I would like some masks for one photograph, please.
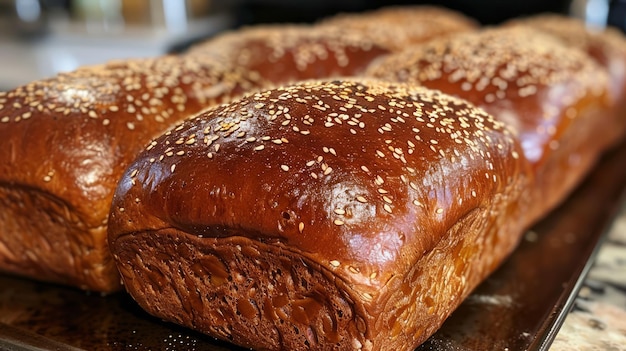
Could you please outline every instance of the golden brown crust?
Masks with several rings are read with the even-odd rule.
[[[608,72],[610,81],[609,95],[613,100],[611,127],[603,132],[604,138],[608,145],[613,145],[619,142],[626,132],[626,37],[615,28],[597,28],[589,27],[580,19],[554,14],[542,14],[525,18],[517,19],[508,22],[504,25],[529,27],[553,36],[567,46],[580,50],[586,53]]]
[[[191,48],[189,54],[195,56],[208,56],[230,61],[239,68],[255,72],[266,81],[283,84],[300,80],[359,75],[373,60],[391,52],[386,46],[372,40],[358,31],[340,30],[330,27],[316,27],[304,25],[266,25],[245,28],[223,34]]]
[[[504,124],[464,101],[423,88],[374,81],[344,80],[323,82],[306,82],[262,92],[211,110],[176,127],[150,144],[125,173],[114,196],[108,238],[128,291],[152,314],[249,347],[276,349],[302,349],[313,344],[316,348],[411,349],[433,332],[468,292],[514,248],[525,222],[518,212],[529,180],[520,147]],[[299,301],[308,298],[308,314],[298,317]],[[275,300],[281,294],[289,298]]]
[[[606,116],[609,104],[607,74],[584,54],[564,46],[549,36],[527,28],[516,27],[491,29],[429,42],[390,56],[372,65],[366,74],[380,78],[422,85],[467,99],[498,118],[512,125],[521,141],[526,158],[533,164],[536,176],[535,199],[532,211],[537,214],[530,217],[531,221],[545,214],[565,197],[586,173],[606,146],[604,138],[597,138],[612,128],[611,119]]]
[[[105,244],[106,225],[112,193],[125,167],[149,140],[176,122],[210,105],[258,84],[254,79],[219,64],[172,56],[153,59],[114,62],[104,65],[84,68],[43,81],[37,81],[8,92],[0,93],[0,142],[4,151],[0,155],[0,191],[3,195],[0,210],[2,233],[0,237],[0,270],[99,291],[111,291],[119,288],[119,279]]]
[[[426,5],[417,6],[391,6],[363,13],[353,14],[339,14],[321,21],[319,27],[330,27],[340,31],[350,30],[359,32],[370,40],[393,51],[400,51],[415,44],[421,43],[439,37],[478,30],[479,26],[478,22],[460,13],[446,8]]]

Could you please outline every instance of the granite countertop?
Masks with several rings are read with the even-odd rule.
[[[626,350],[626,204],[624,204],[607,237],[601,246],[594,263],[580,291],[573,307],[556,337],[550,349],[556,351],[565,351],[578,350],[582,351],[601,350],[613,351]]]

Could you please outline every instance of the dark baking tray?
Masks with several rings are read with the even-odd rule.
[[[438,332],[417,350],[547,350],[572,304],[584,277],[592,262],[600,242],[623,201],[622,195],[626,186],[626,143],[605,156],[582,185],[565,203],[532,229],[526,236],[512,256],[463,303]],[[86,293],[69,288],[0,275],[0,350],[229,350],[238,348],[197,333],[156,319],[143,312],[127,295],[122,293],[105,296]]]

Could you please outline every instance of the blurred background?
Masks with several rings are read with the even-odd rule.
[[[626,30],[626,0],[532,0],[516,1],[494,0],[395,1],[373,0],[113,0],[0,0],[0,90],[8,90],[33,80],[51,76],[61,71],[73,70],[79,66],[104,62],[113,59],[133,57],[151,57],[170,52],[184,51],[189,45],[212,36],[225,30],[262,23],[310,22],[341,12],[357,12],[394,4],[433,4],[448,7],[462,12],[485,24],[495,24],[514,17],[543,12],[557,12],[582,18],[591,25],[600,26],[611,25]]]

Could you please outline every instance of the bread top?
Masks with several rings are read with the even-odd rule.
[[[36,189],[69,202],[69,208],[75,210],[83,225],[93,228],[105,224],[114,188],[126,166],[149,141],[183,118],[198,112],[206,105],[220,101],[231,95],[236,95],[257,83],[243,72],[219,64],[167,56],[156,59],[127,60],[83,68],[48,79],[34,82],[0,94],[0,144],[3,151],[0,155],[0,182],[8,186]]]
[[[249,27],[226,33],[192,47],[188,55],[216,56],[221,61],[229,61],[242,69],[255,72],[266,81],[277,84],[288,83],[308,79],[319,79],[340,76],[350,76],[362,73],[371,61],[390,52],[386,46],[378,44],[360,32],[349,30],[338,30],[332,27],[322,28],[305,25],[269,25]]]
[[[478,22],[456,11],[441,7],[426,5],[414,5],[410,6],[390,6],[375,10],[354,14],[346,13],[327,18],[320,22],[320,26],[332,27],[342,30],[354,30],[369,38],[380,45],[383,45],[394,51],[400,51],[411,45],[427,41],[434,38],[459,33],[477,30],[479,26]]]
[[[393,275],[407,270],[426,252],[432,249],[458,220],[475,209],[495,201],[516,201],[514,192],[504,190],[527,181],[526,162],[521,156],[521,148],[504,124],[465,101],[425,88],[376,81],[347,79],[332,81],[310,81],[258,93],[211,110],[185,122],[156,139],[130,166],[118,185],[111,210],[108,239],[111,245],[120,237],[172,228],[205,238],[241,236],[278,246],[309,258],[348,280],[375,290],[382,287]]]
[[[567,46],[578,49],[585,52],[599,64],[609,71],[610,77],[613,83],[611,92],[616,100],[623,100],[626,96],[626,38],[619,30],[610,27],[604,28],[596,28],[588,26],[581,19],[555,14],[542,14],[508,21],[505,25],[527,27],[535,29],[555,37]]]
[[[464,34],[432,41],[392,55],[373,64],[366,74],[374,77],[422,85],[464,98],[511,125],[522,140],[526,156],[532,163],[540,163],[577,116],[592,106],[605,106],[607,99],[608,77],[606,72],[581,52],[564,46],[557,40],[540,32],[528,28],[511,27],[486,29],[480,32]]]

